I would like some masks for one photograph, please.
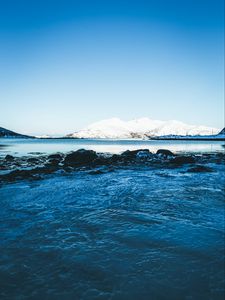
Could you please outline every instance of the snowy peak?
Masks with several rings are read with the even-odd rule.
[[[189,135],[207,135],[218,134],[219,130],[216,128],[201,126],[189,125],[179,121],[173,120],[168,121],[154,120],[147,118],[142,118],[128,121],[124,121],[118,118],[111,118],[94,123],[81,130],[68,135],[68,137],[77,138],[103,138],[118,139],[145,138],[157,136],[172,135],[180,135],[184,136]]]

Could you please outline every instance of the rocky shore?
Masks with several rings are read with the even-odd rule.
[[[68,153],[67,154],[59,153],[48,155],[44,155],[38,154],[30,156],[16,157],[9,155],[0,159],[0,184],[10,182],[14,182],[18,180],[37,180],[42,178],[45,176],[53,173],[64,174],[70,173],[74,171],[87,171],[89,174],[96,175],[115,170],[117,168],[136,168],[143,167],[149,169],[163,169],[176,168],[181,172],[188,172],[192,173],[201,172],[212,172],[216,171],[213,165],[225,164],[225,157],[224,153],[216,153],[193,155],[184,155],[172,153],[171,151],[164,149],[160,149],[154,154],[147,149],[141,149],[133,151],[128,150],[120,154],[107,154],[97,153],[91,150],[80,149],[80,150]]]

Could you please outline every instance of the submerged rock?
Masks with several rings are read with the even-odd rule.
[[[73,152],[65,156],[64,163],[68,165],[72,165],[74,166],[79,165],[83,165],[88,164],[92,162],[98,157],[95,151],[91,150],[80,149],[75,152]]]
[[[104,173],[104,172],[98,169],[97,170],[93,170],[88,173],[88,174],[93,175],[105,174]]]
[[[199,165],[197,165],[187,170],[187,172],[195,173],[202,172],[213,172],[215,171],[211,168],[207,166]]]
[[[9,181],[14,181],[20,179],[30,179],[35,178],[34,173],[33,175],[33,170],[14,170],[9,173],[2,176],[2,179],[11,182]]]

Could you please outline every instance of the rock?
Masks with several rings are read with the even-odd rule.
[[[60,154],[52,154],[48,156],[48,159],[54,159],[61,160],[62,159],[62,155]]]
[[[5,160],[10,161],[14,160],[14,157],[11,155],[6,155],[5,158]]]
[[[104,172],[100,170],[93,170],[88,173],[91,175],[95,175],[104,174]]]
[[[171,159],[171,163],[179,165],[180,164],[186,164],[195,163],[195,158],[192,156],[179,156],[175,157],[172,161]]]
[[[50,164],[56,166],[60,163],[60,160],[56,159],[51,159],[47,162]]]
[[[27,161],[27,162],[32,163],[38,163],[39,161],[39,159],[38,158],[30,157],[32,158],[28,158]]]
[[[159,155],[170,156],[174,156],[176,155],[169,150],[165,149],[160,149],[158,150],[157,150],[156,154]]]
[[[121,162],[124,161],[124,157],[121,156],[123,155],[114,154],[110,157],[109,162],[110,164],[113,163]]]
[[[88,164],[92,162],[98,157],[95,151],[91,150],[80,149],[80,150],[71,153],[65,156],[64,163],[67,165],[71,165],[75,166],[80,165],[84,165]]]
[[[133,151],[128,150],[122,153],[121,156],[132,158],[136,158],[136,155],[140,152],[144,153],[143,152],[150,154],[151,154],[149,150],[147,149],[139,149],[137,150],[131,150]]]
[[[201,165],[197,165],[187,170],[187,172],[195,173],[202,172],[213,172],[215,171],[211,168],[206,166]]]
[[[136,155],[137,158],[142,159],[147,159],[152,156],[152,153],[148,151],[149,152],[145,151],[139,151]]]
[[[8,181],[15,181],[17,179],[30,179],[34,178],[34,175],[33,175],[31,170],[15,170],[5,175],[2,175],[2,179],[4,179]]]
[[[98,156],[93,162],[96,166],[101,165],[107,165],[111,164],[111,157]]]

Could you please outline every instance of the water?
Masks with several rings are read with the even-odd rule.
[[[223,299],[224,293],[224,168],[220,166],[215,173],[190,175],[173,170],[146,170],[145,168],[129,170],[118,170],[100,175],[92,176],[84,172],[78,172],[69,176],[56,176],[42,181],[18,183],[4,186],[0,191],[1,207],[1,245],[0,269],[1,283],[1,299],[145,299]]]
[[[152,168],[144,165],[116,168],[103,174],[91,175],[86,171],[78,171],[67,174],[54,174],[44,180],[34,181],[22,181],[11,184],[4,184],[0,189],[0,299],[66,299],[71,300],[78,299],[91,300],[96,299],[127,300],[144,299],[161,300],[192,299],[197,300],[224,299],[224,249],[224,225],[225,215],[224,204],[225,194],[224,185],[225,179],[224,164],[209,163],[214,173],[186,173],[188,166],[183,166],[172,168]],[[152,151],[161,148],[183,151],[190,149],[194,152],[220,151],[222,143],[188,142],[158,142],[58,140],[7,141],[12,147],[1,148],[2,154],[17,152],[19,156],[31,152],[53,152],[74,150],[81,148],[104,149],[97,151],[120,152],[129,148],[148,148]]]
[[[211,142],[209,141],[169,141],[139,140],[108,140],[78,139],[12,139],[8,139],[0,138],[0,156],[5,156],[6,154],[10,154],[19,156],[34,152],[48,153],[59,152],[68,152],[73,150],[77,150],[81,148],[90,149],[94,150],[98,152],[103,152],[118,153],[124,151],[128,149],[133,150],[141,148],[146,148],[155,153],[159,148],[165,148],[177,152],[210,152],[223,151],[223,146],[224,142],[218,141]]]

